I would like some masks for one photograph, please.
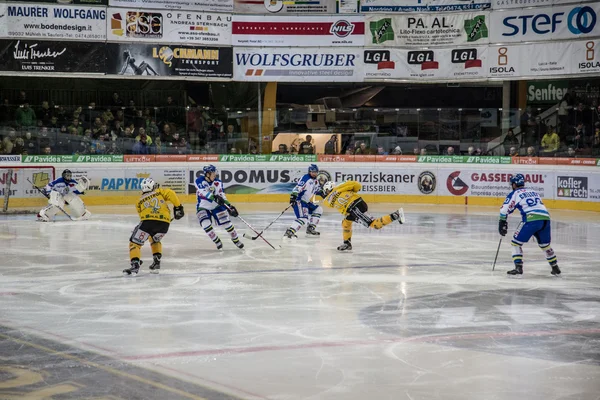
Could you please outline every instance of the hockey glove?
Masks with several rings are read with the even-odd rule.
[[[499,220],[499,234],[502,236],[506,236],[506,235],[508,231],[508,224],[506,220]]]
[[[231,216],[234,217],[238,217],[239,215],[238,211],[237,210],[233,205],[229,205],[228,207],[228,211]]]
[[[298,193],[293,192],[292,194],[291,192],[290,199],[290,204],[294,205],[297,201],[298,195]]]
[[[215,197],[215,201],[221,206],[225,205],[226,203],[225,199],[223,197],[216,195]]]
[[[178,220],[184,217],[184,209],[182,205],[174,207],[174,217],[177,221]]]

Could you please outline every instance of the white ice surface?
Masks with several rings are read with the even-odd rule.
[[[161,274],[152,276],[146,269],[151,261],[149,244],[142,251],[145,267],[137,278],[124,278],[120,271],[128,266],[128,238],[138,218],[131,214],[97,214],[88,222],[35,223],[30,216],[0,218],[2,254],[0,261],[0,324],[248,399],[570,399],[600,399],[600,271],[599,266],[600,214],[559,212],[553,223],[553,243],[564,277],[553,279],[543,254],[533,241],[525,246],[525,276],[519,280],[507,278],[505,271],[511,268],[510,240],[504,239],[495,272],[490,271],[498,242],[496,209],[405,207],[407,222],[404,226],[394,223],[377,232],[355,226],[352,253],[338,253],[335,249],[341,242],[341,216],[327,213],[318,228],[323,233],[318,239],[303,236],[293,241],[279,239],[292,218],[288,213],[264,236],[281,250],[273,251],[263,241],[244,239],[245,251],[237,250],[222,229],[216,228],[226,247],[220,254],[191,215],[173,223],[165,239]],[[279,211],[243,213],[246,220],[259,229],[267,224]],[[239,221],[234,221],[240,233],[252,233]],[[514,228],[519,220],[511,217],[510,226]]]

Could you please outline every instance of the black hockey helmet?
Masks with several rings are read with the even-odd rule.
[[[65,169],[62,173],[62,178],[66,180],[71,180],[72,178],[72,173],[69,169]]]

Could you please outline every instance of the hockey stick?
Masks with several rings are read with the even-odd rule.
[[[499,252],[503,237],[501,235],[497,250],[496,254],[493,264],[492,272],[493,270],[494,272],[497,259]]]
[[[249,238],[252,240],[255,240],[262,236],[263,233],[274,223],[291,207],[292,207],[293,204],[291,204],[283,210],[279,215],[259,233],[258,232],[257,236],[247,236],[245,232],[243,236]]]
[[[50,199],[50,196],[43,191],[37,186],[28,178],[27,179],[34,188],[35,188],[43,195],[48,199]],[[75,219],[69,214],[61,207],[54,205],[56,207],[63,213],[64,213],[70,220],[75,221],[80,219]],[[68,202],[65,201],[65,204],[68,205]]]
[[[246,225],[255,233],[258,235],[260,234],[247,222],[238,214],[237,217],[239,219]],[[276,249],[271,243],[267,241],[264,237],[260,236],[261,239],[269,245],[272,249],[276,250]],[[231,210],[226,204],[225,206],[229,212]]]

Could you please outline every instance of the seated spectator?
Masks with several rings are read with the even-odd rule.
[[[163,142],[167,141],[167,137],[168,139],[172,134],[172,130],[171,125],[167,123],[168,124],[164,124],[163,127],[161,138],[163,141]]]
[[[50,146],[46,146],[45,148],[44,146],[43,153],[45,155],[50,155],[52,154],[52,150]]]
[[[469,146],[467,151],[467,155],[472,156],[476,155],[475,154],[475,150],[474,146]]]
[[[427,150],[424,148],[420,150],[420,155],[423,156],[427,155]]]
[[[402,155],[402,150],[400,146],[397,146],[393,149],[392,154],[395,155]]]
[[[147,134],[155,138],[159,136],[159,132],[160,130],[155,120],[151,120],[150,123],[150,124],[147,129]]]
[[[106,151],[105,154],[116,155],[124,154],[123,153],[123,152],[119,146],[118,146],[116,141],[112,140],[114,141],[110,141],[110,145],[108,146]]]
[[[25,102],[22,106],[17,109],[15,117],[17,125],[24,127],[31,127],[36,125],[36,115],[33,109],[29,107],[29,103]]]
[[[135,139],[134,133],[130,127],[125,127],[124,129],[124,133],[123,137],[127,139]],[[139,140],[138,138],[137,140]]]
[[[359,147],[355,152],[356,155],[365,155],[370,154],[370,150],[369,150],[364,142],[360,142]]]
[[[305,139],[299,146],[299,150],[298,154],[315,154],[313,145],[312,144],[312,137],[311,135],[307,135]]]
[[[3,153],[6,154],[14,154],[12,153],[17,137],[16,132],[14,129],[10,129],[8,133],[8,135],[6,135],[2,141]]]
[[[48,101],[42,101],[42,103],[41,107],[37,110],[36,115],[39,120],[41,120],[43,125],[46,126],[49,124],[53,113],[53,111],[50,107]]]
[[[240,154],[236,148],[234,147],[232,147],[229,152],[229,154]]]
[[[108,124],[112,124],[115,118],[110,108],[107,108],[101,116],[102,121],[103,121]]]
[[[37,154],[39,153],[38,149],[37,142],[33,137],[32,139],[32,133],[28,131],[25,134],[25,138],[24,143],[25,151],[29,154]]]
[[[512,148],[511,146],[508,155],[508,156],[512,157],[516,157],[519,156],[518,148],[513,146]]]
[[[134,145],[132,150],[133,154],[150,154],[152,153],[150,145],[147,142],[148,138],[147,135],[140,135],[140,138],[136,142]]]
[[[413,148],[413,155],[420,155],[421,153],[418,147],[414,147],[416,148]]]
[[[94,154],[105,154],[106,150],[107,150],[106,139],[105,135],[101,134],[99,136],[97,140],[92,141],[91,147],[90,151]]]
[[[514,129],[510,128],[507,133],[502,144],[506,147],[509,147],[514,146],[518,148],[519,146],[519,140],[514,134]]]
[[[455,155],[454,148],[450,146],[450,147],[447,148],[447,155],[451,156],[454,155]]]
[[[90,153],[90,146],[88,141],[86,140],[81,140],[76,148],[74,148],[74,154],[81,155],[91,154]]]
[[[541,141],[542,155],[549,156],[554,156],[557,151],[559,150],[560,140],[558,135],[554,129],[550,129],[543,137]]]
[[[289,154],[289,152],[286,144],[280,144],[277,151],[273,152],[273,154]]]
[[[143,114],[143,110],[139,109],[137,111],[136,109],[136,114],[133,120],[134,127],[138,129],[141,128],[146,128],[146,120]]]
[[[353,148],[348,148],[345,153],[347,155],[354,155],[354,151]]]
[[[73,129],[75,130],[75,134],[80,136],[83,135],[83,128],[80,123],[80,120],[76,118],[75,117],[72,121],[71,125],[68,126],[68,132],[72,134]]]
[[[529,146],[527,149],[526,155],[529,157],[536,157],[537,155],[533,146]]]
[[[377,151],[377,155],[389,155],[389,153],[385,151],[383,147],[382,146],[378,146]]]
[[[103,124],[102,119],[102,118],[98,116],[93,121],[93,122],[90,127],[95,135],[97,134]]]
[[[60,129],[61,125],[58,121],[58,117],[53,115],[50,120],[49,124],[46,126],[51,129],[56,129],[56,130]]]
[[[172,136],[173,141],[169,143],[169,147],[171,147],[176,154],[187,154],[191,148],[184,137],[181,137],[179,133],[178,132],[174,132]]]
[[[23,138],[19,137],[15,139],[15,143],[13,147],[12,152],[11,154],[16,155],[22,154],[26,153],[26,149],[25,147]]]
[[[149,136],[147,134],[144,128],[140,128],[139,131],[139,136],[138,134],[135,138],[136,142],[140,142],[143,137],[145,139],[145,143],[149,146],[152,146],[153,142],[152,138]]]
[[[569,146],[565,152],[563,148],[563,151],[557,153],[556,156],[561,157],[576,157],[576,152],[574,148]]]
[[[124,129],[123,129],[120,121],[115,121],[114,124],[113,128],[111,131],[111,133],[113,137],[119,137],[119,138],[124,136]]]

